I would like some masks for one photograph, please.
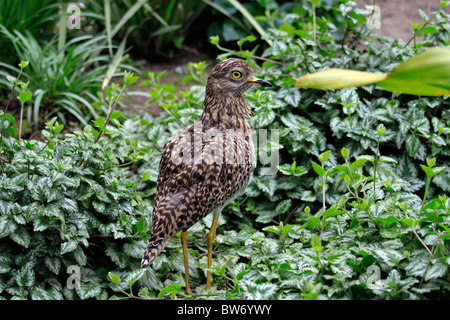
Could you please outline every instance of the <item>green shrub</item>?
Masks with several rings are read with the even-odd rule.
[[[14,139],[13,131],[7,130],[14,120],[0,111],[2,138],[0,197],[0,292],[3,298],[20,299],[26,298],[39,299],[86,299],[92,297],[105,299],[109,297],[106,275],[111,270],[118,272],[139,266],[138,257],[145,248],[145,238],[140,235],[148,230],[150,216],[148,200],[143,198],[136,189],[143,180],[136,181],[136,176],[129,176],[129,165],[141,159],[143,150],[136,148],[130,139],[120,138],[124,132],[119,122],[120,112],[114,112],[114,106],[122,93],[116,84],[107,92],[110,105],[107,121],[98,118],[94,124],[98,130],[89,125],[61,139],[60,134],[64,126],[58,123],[56,117],[47,123],[43,132],[46,142],[26,141],[19,143]],[[133,83],[137,78],[130,75],[124,79],[127,86]],[[74,277],[78,277],[79,282],[68,278],[75,269]],[[109,138],[99,139],[103,133]]]

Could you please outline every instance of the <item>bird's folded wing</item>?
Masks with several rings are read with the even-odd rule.
[[[160,171],[157,183],[157,193],[155,198],[153,223],[155,227],[164,221],[165,229],[169,223],[178,226],[171,233],[187,228],[212,211],[226,202],[246,185],[242,180],[248,179],[248,172],[252,170],[249,165],[252,159],[246,148],[247,141],[240,135],[228,136],[222,134],[210,135],[205,139],[205,132],[195,133],[192,125],[180,131],[171,141],[166,144],[160,164]]]

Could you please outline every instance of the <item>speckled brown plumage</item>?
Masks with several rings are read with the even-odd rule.
[[[253,71],[248,63],[241,59],[231,58],[218,63],[212,70],[207,82],[203,113],[198,122],[183,129],[171,140],[165,146],[159,168],[160,172],[157,183],[157,191],[154,202],[152,231],[141,263],[142,267],[148,266],[159,254],[166,244],[177,232],[186,230],[209,213],[220,214],[223,208],[237,196],[243,193],[251,178],[253,169],[256,164],[255,155],[250,126],[246,119],[250,114],[250,106],[241,94],[254,85],[271,85],[266,81],[256,78]],[[237,74],[243,75],[238,79],[234,79]]]

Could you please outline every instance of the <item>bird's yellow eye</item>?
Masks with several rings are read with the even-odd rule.
[[[243,76],[242,72],[241,72],[237,70],[233,70],[230,74],[232,78],[237,79],[239,79],[243,77]]]

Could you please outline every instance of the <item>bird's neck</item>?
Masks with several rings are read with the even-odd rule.
[[[246,119],[250,116],[251,108],[248,102],[242,95],[236,96],[225,94],[221,95],[206,95],[205,99],[203,112],[200,119],[205,126],[228,129],[251,130],[250,126]]]

